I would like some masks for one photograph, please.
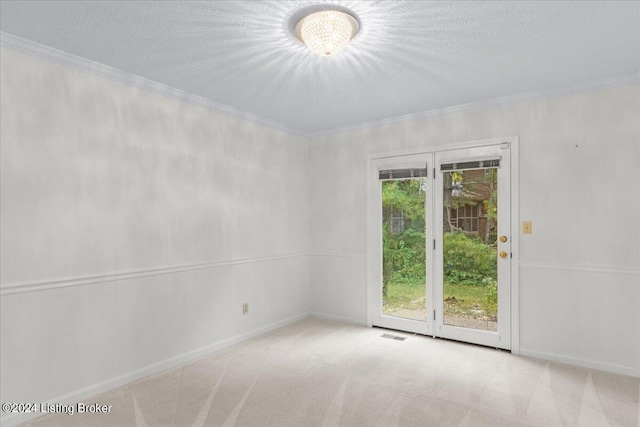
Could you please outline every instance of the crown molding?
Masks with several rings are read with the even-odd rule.
[[[572,95],[625,86],[640,84],[640,69],[635,72],[612,77],[608,77],[566,87],[549,89],[516,94],[469,103],[452,106],[378,120],[363,122],[358,124],[339,127],[334,129],[311,132],[306,133],[306,138],[317,138],[357,131],[364,131],[385,126],[393,125],[409,121],[418,121],[451,114],[457,114],[487,109],[498,108]]]
[[[5,48],[73,69],[81,71],[129,86],[145,90],[189,104],[207,109],[222,114],[249,121],[259,125],[267,127],[298,136],[307,137],[306,133],[276,121],[252,114],[224,104],[139,76],[63,51],[4,32],[0,30],[0,47]]]
[[[260,116],[148,79],[78,56],[4,32],[0,30],[0,46],[18,52],[133,87],[142,89],[186,103],[208,109],[218,113],[234,117],[300,137],[310,139],[357,131],[367,130],[409,121],[417,121],[452,114],[457,114],[514,105],[612,88],[640,84],[640,69],[635,72],[617,76],[603,78],[562,88],[554,88],[511,95],[404,115],[333,128],[314,131],[306,131]]]

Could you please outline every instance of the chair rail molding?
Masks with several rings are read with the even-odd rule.
[[[529,269],[539,269],[563,271],[584,272],[611,274],[636,275],[640,275],[640,267],[626,267],[607,265],[592,265],[586,264],[582,265],[570,264],[559,264],[539,262],[520,261],[519,267]]]
[[[147,269],[137,269],[80,277],[48,280],[18,283],[6,285],[0,288],[0,296],[48,290],[69,287],[79,286],[144,277],[179,273],[198,270],[218,268],[236,265],[252,263],[267,262],[284,259],[308,256],[308,252],[297,253],[260,257],[238,259],[194,264],[188,264],[164,267],[160,267]]]

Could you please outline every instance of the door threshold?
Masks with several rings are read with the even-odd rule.
[[[373,328],[379,329],[385,331],[391,331],[412,336],[422,337],[441,340],[447,341],[460,344],[480,347],[489,349],[493,349],[501,352],[504,351],[511,353],[511,349],[506,349],[474,343],[458,340],[430,335],[404,331],[399,329],[390,328],[376,325],[372,325],[372,329]]]

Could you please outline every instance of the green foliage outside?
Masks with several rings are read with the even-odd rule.
[[[474,286],[483,286],[497,279],[496,263],[495,261],[496,253],[494,248],[485,244],[478,238],[468,236],[463,233],[450,232],[444,234],[444,276],[445,282]]]
[[[423,188],[423,180],[405,180],[401,181],[385,181],[382,186],[383,218],[383,308],[387,314],[399,309],[421,311],[425,306],[426,261],[425,208],[425,194]],[[496,249],[477,238],[468,236],[460,232],[447,232],[444,236],[444,254],[445,308],[446,314],[454,316],[491,318],[496,316],[497,296]],[[399,216],[402,218],[400,227],[392,221]]]
[[[489,317],[495,317],[497,313],[497,276],[496,249],[489,245],[485,244],[478,237],[470,237],[462,233],[451,232],[444,234],[444,279],[445,301],[452,311],[461,311],[457,314],[468,314],[475,309],[482,309],[485,315]]]
[[[383,229],[384,237],[384,252],[385,270],[384,284],[392,283],[403,284],[415,284],[420,283],[424,284],[426,279],[425,266],[425,233],[410,228],[399,234],[392,234],[388,229],[389,227],[385,225]]]
[[[383,181],[382,192],[384,218],[383,227],[383,295],[387,296],[389,285],[424,286],[426,278],[425,225],[425,196],[422,186],[425,180],[405,180],[401,181]],[[392,218],[394,214],[403,216],[403,230],[393,232]]]

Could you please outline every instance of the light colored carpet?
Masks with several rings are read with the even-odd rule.
[[[638,426],[640,415],[640,379],[514,356],[507,352],[465,344],[315,319],[307,319],[201,359],[124,386],[89,400],[113,406],[112,412],[106,415],[58,414],[41,417],[28,424],[35,426],[340,426],[610,426]],[[409,337],[404,342],[380,337],[386,332]]]

